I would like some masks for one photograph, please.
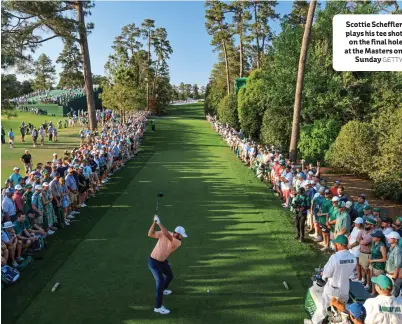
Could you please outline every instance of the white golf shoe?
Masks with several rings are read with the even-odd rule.
[[[172,294],[172,291],[170,290],[164,290],[163,293],[163,295],[168,295]]]
[[[169,314],[170,312],[171,311],[167,309],[163,306],[159,307],[161,308],[154,308],[154,312],[159,313],[165,315],[165,314]]]

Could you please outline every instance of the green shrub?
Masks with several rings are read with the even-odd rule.
[[[378,128],[378,155],[374,158],[375,166],[369,174],[374,182],[375,194],[383,199],[402,200],[402,107],[392,113],[392,117],[388,116],[386,111],[380,114],[379,118],[375,119],[373,123],[383,124],[383,128]],[[385,125],[381,120],[387,120],[390,122]]]
[[[357,174],[368,174],[373,170],[374,164],[374,157],[377,152],[377,138],[375,131],[370,123],[355,121],[351,121],[342,127],[337,138],[325,155],[325,159],[333,166],[345,169]]]
[[[240,126],[246,136],[250,136],[255,139],[259,137],[262,120],[265,108],[263,99],[264,97],[264,80],[261,76],[261,70],[254,70],[248,79],[245,87],[240,89],[238,95],[238,113]]]
[[[330,146],[335,140],[340,130],[341,126],[340,121],[332,119],[326,120],[316,120],[313,124],[302,126],[298,148],[300,152],[303,159],[313,161],[322,161],[324,157],[326,152]]]
[[[218,112],[218,117],[220,121],[221,122],[227,124],[228,124],[236,129],[238,129],[239,125],[238,119],[237,102],[237,95],[235,94],[231,94],[224,97],[219,104],[217,114]]]

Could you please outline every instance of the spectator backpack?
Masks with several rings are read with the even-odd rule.
[[[8,265],[3,265],[1,268],[1,277],[2,283],[6,284],[10,284],[14,283],[20,278],[20,274],[19,271]]]
[[[34,246],[33,247],[34,251],[38,251],[42,250],[45,246],[44,240],[41,236],[37,236],[37,240],[34,242]]]

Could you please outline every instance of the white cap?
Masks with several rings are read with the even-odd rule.
[[[185,238],[187,237],[187,233],[186,235],[185,230],[182,226],[178,226],[175,228],[175,232],[179,234]]]
[[[334,196],[331,200],[333,202],[338,202],[339,201],[339,197],[338,196]]]
[[[42,186],[40,185],[35,185],[35,190],[41,190],[42,188]]]
[[[53,153],[53,156],[57,156],[57,153]]]
[[[311,171],[308,171],[309,176],[310,175],[314,175],[313,171],[309,170]]]
[[[352,207],[353,203],[351,201],[347,201],[345,205],[346,207],[347,208],[348,208]]]
[[[21,185],[19,185],[19,184],[15,186],[15,190],[22,190],[23,189]]]
[[[401,237],[399,233],[395,231],[394,231],[390,232],[390,233],[386,235],[385,234],[386,238],[391,239],[395,239],[399,240]]]
[[[47,182],[43,182],[42,185],[42,187],[48,187],[49,185],[49,183]]]
[[[17,170],[21,170],[20,169],[19,167],[15,167],[14,166],[13,171]]]
[[[359,224],[363,224],[364,223],[364,219],[360,217],[357,217],[354,222],[354,223]]]

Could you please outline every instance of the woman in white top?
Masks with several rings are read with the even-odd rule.
[[[357,259],[356,268],[356,272],[357,276],[353,279],[351,280],[356,281],[360,281],[361,279],[361,271],[360,266],[358,260],[359,260],[360,252],[360,245],[358,241],[357,240],[358,235],[362,230],[363,232],[363,225],[364,221],[362,217],[358,217],[354,220],[355,225],[350,235],[349,236],[348,241],[349,245],[348,246],[349,250]]]

